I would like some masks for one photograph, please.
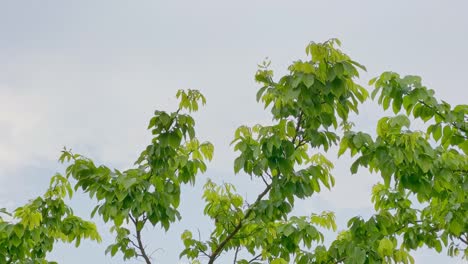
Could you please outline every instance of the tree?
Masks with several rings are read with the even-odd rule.
[[[221,254],[231,251],[234,263],[244,264],[253,263],[412,263],[411,251],[426,246],[440,252],[446,247],[448,255],[468,257],[468,184],[466,177],[468,170],[468,105],[452,106],[434,97],[434,91],[423,86],[419,77],[386,72],[369,82],[374,89],[371,95],[386,110],[391,107],[395,115],[379,119],[376,137],[353,129],[350,112],[358,113],[359,104],[369,98],[367,90],[355,82],[364,67],[339,50],[340,40],[332,39],[323,43],[310,43],[306,49],[309,60],[293,62],[285,76],[275,80],[267,61],[260,66],[255,78],[261,85],[256,99],[272,112],[273,125],[240,126],[236,131],[232,145],[239,154],[234,163],[234,173],[242,172],[263,182],[264,187],[254,201],[246,201],[232,184],[219,185],[210,180],[204,185],[205,214],[213,220],[213,228],[207,240],[196,239],[188,229],[181,236],[185,249],[179,254],[195,263],[215,263]],[[97,214],[106,222],[111,221],[116,241],[105,251],[113,255],[121,251],[125,259],[140,258],[151,264],[151,258],[142,242],[142,227],[159,225],[166,230],[181,217],[178,211],[181,184],[194,183],[197,173],[206,171],[206,162],[212,159],[214,147],[210,142],[200,142],[195,135],[194,120],[189,113],[197,110],[200,103],[205,104],[205,99],[199,91],[189,90],[176,93],[181,102],[174,113],[156,111],[148,126],[154,137],[135,163],[135,167],[122,172],[100,165],[81,155],[64,149],[60,161],[71,162],[66,171],[66,177],[56,175],[46,198],[62,203],[66,190],[71,191],[68,179],[72,178],[75,189],[81,189],[98,203],[90,216]],[[324,188],[332,189],[334,182],[332,174],[333,163],[325,157],[331,147],[339,147],[339,157],[349,151],[355,160],[350,169],[353,174],[364,168],[380,176],[383,180],[373,188],[372,200],[376,211],[368,220],[356,216],[348,221],[348,229],[341,231],[329,246],[324,243],[323,229],[336,230],[335,215],[328,211],[305,216],[290,216],[296,200],[309,198]],[[67,221],[44,221],[49,212],[29,213],[42,207],[34,201],[14,212],[19,223],[11,223],[0,219],[0,256],[7,263],[20,263],[39,260],[45,262],[45,253],[52,249],[53,240],[79,241],[83,237],[99,240],[94,225],[72,216],[68,209],[58,210],[56,220],[65,215],[77,221],[69,226]],[[426,130],[410,130],[410,122],[417,119],[424,121]],[[35,236],[47,237],[47,246],[42,245],[39,238],[29,239]],[[37,226],[41,235],[28,234]],[[17,247],[31,242],[31,247]]]

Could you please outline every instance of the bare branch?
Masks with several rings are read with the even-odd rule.
[[[233,264],[236,264],[237,260],[238,253],[240,249],[240,246],[237,246],[234,257]]]
[[[258,254],[258,255],[251,259],[248,263],[251,263],[257,260],[261,257],[261,254]]]
[[[461,241],[467,245],[468,245],[468,239],[462,237],[462,235],[458,236],[458,237]]]
[[[263,180],[264,183],[268,186],[269,185],[267,181],[266,180],[263,175],[260,175],[262,180]]]

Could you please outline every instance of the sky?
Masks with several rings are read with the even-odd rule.
[[[176,108],[175,92],[179,89],[198,89],[206,96],[208,103],[195,115],[199,139],[211,141],[215,146],[215,156],[206,174],[198,176],[196,186],[184,186],[180,210],[184,219],[166,233],[158,228],[145,230],[145,239],[154,252],[154,263],[186,263],[178,258],[182,245],[179,235],[186,229],[208,235],[210,224],[203,215],[202,187],[208,177],[218,182],[234,182],[241,194],[253,200],[259,189],[246,175],[233,173],[233,160],[236,156],[229,144],[237,127],[243,124],[270,123],[272,118],[254,98],[259,85],[253,79],[258,64],[268,57],[277,76],[284,74],[289,64],[298,59],[305,59],[305,46],[311,41],[321,42],[334,37],[341,39],[345,53],[368,68],[358,82],[366,86],[369,79],[386,70],[422,76],[424,84],[436,91],[436,96],[452,104],[466,103],[468,96],[466,85],[468,34],[467,1],[396,0],[392,1],[365,0],[349,1],[280,1],[276,0],[232,1],[87,0],[75,1],[30,0],[18,1],[0,0],[0,207],[12,209],[43,193],[52,175],[65,169],[57,160],[61,149],[65,146],[108,166],[122,169],[129,168],[150,141],[150,134],[145,128],[155,109],[172,111]],[[346,157],[338,159],[333,151],[328,155],[335,163],[336,187],[298,204],[295,213],[303,215],[330,209],[336,213],[339,227],[344,229],[347,219],[356,215],[367,217],[373,213],[370,197],[371,188],[380,178],[361,169],[357,175],[351,175],[348,168],[353,159]],[[123,263],[120,256],[112,258],[104,254],[105,247],[113,240],[106,224],[94,218],[104,239],[103,243],[84,242],[80,248],[59,244],[50,255],[50,259],[63,263]],[[361,114],[354,118],[357,128],[370,133],[374,133],[376,120],[385,115],[372,101],[360,107]],[[452,259],[423,248],[414,254],[417,263],[461,263],[460,259]],[[88,219],[93,203],[84,195],[77,193],[71,202],[76,214]]]

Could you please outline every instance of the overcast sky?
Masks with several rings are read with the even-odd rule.
[[[52,175],[64,169],[56,162],[62,147],[66,146],[111,167],[128,168],[150,140],[146,125],[155,109],[171,111],[176,108],[175,92],[180,88],[201,89],[209,103],[196,115],[198,136],[203,140],[211,140],[215,145],[215,158],[206,174],[199,176],[195,187],[184,188],[181,210],[184,219],[166,234],[157,228],[145,230],[146,240],[153,249],[162,248],[154,253],[155,263],[179,263],[178,255],[182,247],[179,234],[186,228],[208,234],[210,225],[202,215],[201,187],[208,177],[220,182],[236,182],[239,192],[252,199],[256,196],[256,189],[245,175],[233,175],[232,161],[235,156],[228,144],[232,139],[234,129],[240,125],[270,122],[270,116],[255,100],[257,86],[253,77],[259,62],[268,56],[278,77],[292,61],[305,57],[304,49],[309,41],[322,41],[335,37],[342,39],[344,51],[369,69],[358,82],[366,84],[369,79],[386,70],[422,76],[424,83],[436,91],[437,96],[452,104],[467,103],[468,95],[466,84],[468,53],[468,1],[377,1],[254,1],[143,1],[116,0],[108,1],[17,1],[0,0],[0,207],[14,208],[43,193]],[[305,214],[327,210],[335,211],[341,228],[345,227],[346,220],[355,215],[367,217],[373,213],[370,201],[370,187],[380,179],[361,170],[357,176],[349,173],[350,157],[336,161],[335,175],[337,182],[333,192],[325,192],[310,200],[298,203],[296,213]],[[123,263],[120,256],[113,258],[104,255],[105,248],[113,238],[107,233],[108,227],[96,220],[105,240],[102,244],[84,243],[77,250],[71,245],[58,245],[49,258],[65,264],[92,263]],[[360,129],[373,134],[376,121],[383,115],[372,102],[361,106],[362,115],[354,119]],[[417,263],[461,263],[428,250],[420,250],[415,255]],[[78,215],[88,218],[92,203],[79,193],[71,203]],[[335,154],[330,154],[330,159],[337,160]]]

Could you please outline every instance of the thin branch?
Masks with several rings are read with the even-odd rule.
[[[458,236],[458,238],[464,243],[468,245],[468,239],[462,237],[462,235]]]
[[[136,225],[136,221],[134,217],[133,219],[133,217],[130,213],[129,215],[129,219],[130,218],[134,225]]]
[[[233,264],[236,264],[237,260],[238,253],[240,249],[240,247],[239,245],[236,249],[234,257]]]
[[[269,185],[267,181],[266,180],[263,175],[260,175],[262,180],[263,180],[264,183],[268,186]]]
[[[136,232],[136,237],[138,244],[137,249],[139,249],[141,256],[145,260],[146,264],[151,264],[151,263],[150,259],[145,250],[145,247],[143,246],[141,234],[141,230],[138,229],[138,224],[143,221],[141,221],[140,222],[138,218],[135,218],[129,214],[129,216],[132,222],[134,223]],[[144,224],[144,221],[143,222]]]
[[[403,225],[396,229],[393,233],[397,234],[402,230],[406,228],[411,228],[411,227],[405,224],[403,224]],[[408,223],[408,224],[412,224],[414,225],[413,227],[423,222],[422,220],[416,220],[416,221]]]
[[[199,228],[197,228],[198,234],[199,239],[197,240],[201,241],[201,233]]]
[[[295,151],[296,150],[307,143],[305,139],[303,138],[302,138],[295,147]]]
[[[150,257],[155,253],[160,250],[164,252],[165,251],[161,248],[158,248],[154,250],[150,253],[152,254],[149,254]]]
[[[208,253],[199,247],[197,247],[200,252],[204,254],[203,255],[209,258],[210,256]]]
[[[422,100],[419,100],[417,101],[426,107],[434,111],[434,113],[440,117],[445,121],[446,121],[446,117],[441,113],[433,106],[428,105],[427,103]],[[451,122],[453,123],[448,123],[450,124],[454,127],[461,131],[465,133],[468,133],[468,130],[463,127],[458,125],[456,122]],[[456,134],[456,135],[461,137],[465,139],[468,139],[468,137],[464,136],[465,135]]]
[[[233,231],[220,243],[210,256],[208,264],[213,264],[215,260],[220,254],[221,252],[224,248],[227,243],[239,232],[242,227],[245,220],[252,214],[253,210],[263,197],[270,191],[271,187],[271,185],[267,185],[266,189],[261,193],[259,195],[254,203],[247,209],[246,213],[242,219],[239,222]]]
[[[229,222],[231,226],[235,228],[236,226],[237,225],[233,222],[231,221]]]
[[[139,246],[131,239],[129,239],[129,242],[136,248],[134,249],[139,249]]]
[[[257,260],[261,257],[261,253],[259,254],[250,260],[248,263],[251,263]]]

